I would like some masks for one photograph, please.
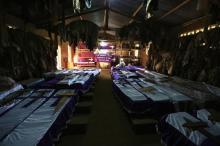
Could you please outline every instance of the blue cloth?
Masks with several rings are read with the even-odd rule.
[[[0,145],[9,146],[25,146],[23,145],[32,146],[40,145],[43,146],[52,146],[53,142],[52,140],[60,131],[63,126],[65,126],[65,123],[70,116],[74,109],[75,101],[74,97],[65,98],[64,102],[61,106],[57,100],[61,101],[63,97],[60,98],[51,98],[35,111],[27,118],[20,124],[9,134],[0,142]]]
[[[45,101],[45,99],[44,98],[36,99],[38,100],[31,98],[27,98],[18,104],[13,108],[2,115],[1,114],[0,121],[0,140],[1,140],[6,136],[12,132],[14,128],[15,128],[27,118],[35,110],[41,106]]]
[[[42,83],[32,87],[33,88],[38,89],[42,88],[47,89],[77,89],[83,91],[83,90],[87,90],[90,86],[94,80],[95,78],[93,74],[84,73],[81,73],[77,74],[64,77],[66,76],[60,76],[56,77],[48,81],[46,81]]]
[[[12,93],[20,90],[24,88],[23,87],[21,84],[16,84],[15,86],[10,89],[5,91],[1,91],[0,94],[0,100],[4,99],[6,97],[10,94]]]
[[[146,111],[148,106],[149,106],[149,102],[147,98],[142,94],[131,86],[127,84],[124,84],[124,85],[117,80],[113,80],[113,87],[114,91],[120,96],[118,96],[122,102],[123,105],[126,111],[130,113],[141,113]]]

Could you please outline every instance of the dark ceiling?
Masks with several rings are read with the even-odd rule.
[[[67,24],[75,20],[88,20],[93,22],[102,28],[106,27],[110,29],[119,28],[123,26],[128,24],[132,21],[139,21],[145,19],[145,7],[141,7],[140,11],[137,11],[138,7],[142,4],[143,0],[107,0],[110,5],[106,5],[106,0],[92,0],[92,7],[86,10],[82,10],[79,14],[74,13],[72,4],[72,0],[1,0],[1,8],[8,13],[24,19],[41,27],[45,26],[50,22],[54,25],[61,23],[62,18],[63,14],[65,15],[65,20],[66,24]],[[202,13],[196,10],[198,0],[159,0],[159,9],[153,12],[153,16],[151,20],[172,26],[176,26],[184,23],[193,19],[203,16]],[[106,15],[108,15],[108,19],[106,23],[105,21]],[[62,9],[64,6],[64,13],[63,13]],[[134,15],[135,11],[138,14]]]

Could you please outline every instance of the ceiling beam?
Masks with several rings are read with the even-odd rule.
[[[144,2],[142,2],[134,12],[133,11],[132,18],[133,18],[137,15],[144,6]],[[135,20],[133,19],[132,19],[128,22],[131,23]]]
[[[86,15],[100,11],[105,10],[105,7],[99,7],[101,8],[91,9],[87,11],[84,11],[79,13],[75,13],[70,15],[66,15],[64,19],[65,19],[65,21],[69,19],[77,18],[78,16],[82,21],[83,17],[82,16]],[[57,19],[59,20],[46,20],[43,22],[37,24],[41,25],[45,25],[49,23],[49,22],[53,22],[51,23],[55,25],[61,22],[62,20],[62,18]]]
[[[210,15],[206,15],[204,16],[198,17],[183,23],[173,27],[173,31],[174,30],[177,32],[186,32],[197,29],[201,28],[207,25],[208,24],[209,24]]]
[[[7,19],[3,19],[5,20],[5,24],[9,25],[14,26],[19,29],[24,30],[24,23],[25,25],[25,31],[28,32],[32,32],[32,33],[48,40],[50,39],[49,35],[48,34],[48,30],[44,29],[40,29],[35,26],[35,24],[27,22],[29,23],[26,23],[24,19],[18,17],[10,14],[5,14],[0,16],[0,21],[1,19],[1,17],[5,17]],[[55,36],[54,32],[53,34],[52,32],[52,36]]]
[[[130,16],[119,11],[111,8],[109,8],[110,11],[116,13],[120,15],[134,20],[140,22],[141,20],[141,19]]]
[[[100,27],[100,30],[103,31],[117,31],[121,28],[118,28],[108,27],[108,29],[104,28],[105,27]]]
[[[209,19],[210,17],[210,15],[206,15],[204,16],[200,16],[202,17],[195,18],[182,24],[181,26],[184,27],[191,25],[198,22],[202,21],[206,20],[205,21]]]
[[[99,8],[93,9],[86,11],[81,12],[76,14],[70,15],[65,17],[65,21],[69,20],[70,19],[78,18],[79,16],[80,20],[83,20],[83,16],[93,13],[100,11],[105,10],[105,7],[101,7]],[[61,19],[58,20],[60,21],[57,21],[55,24],[54,22],[55,25],[61,22]]]
[[[77,14],[73,14],[68,16],[65,16],[65,19],[69,19],[73,18],[78,17],[92,13],[94,13],[100,11],[105,10],[105,7],[101,7],[99,8],[93,9],[86,11],[81,12]],[[60,18],[59,20],[61,20]]]
[[[173,13],[175,12],[187,4],[193,0],[184,0],[184,1],[173,8],[158,18],[157,20],[161,20]]]
[[[109,1],[107,0],[105,0],[105,8],[104,21],[104,29],[108,29],[109,15],[109,9],[110,5],[109,7]]]

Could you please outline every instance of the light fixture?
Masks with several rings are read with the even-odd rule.
[[[205,41],[203,44],[202,42],[202,46],[205,46],[206,45]]]
[[[135,47],[138,48],[140,47],[140,44],[135,44]]]
[[[106,42],[102,41],[99,43],[101,47],[105,47],[109,44]]]
[[[212,25],[211,28],[212,29],[216,28],[216,25]]]
[[[16,26],[11,25],[7,25],[8,28],[11,29],[16,29]]]
[[[8,25],[8,28],[10,29],[14,28],[12,26]]]

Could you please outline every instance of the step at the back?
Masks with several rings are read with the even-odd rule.
[[[88,90],[91,92],[93,92],[95,89],[95,85],[92,85],[90,89]]]
[[[91,112],[91,108],[93,104],[92,103],[91,101],[82,101],[78,103],[76,107],[75,113],[78,114],[90,113]]]
[[[92,100],[92,99],[94,95],[94,93],[93,92],[89,92],[83,95],[79,98],[79,103],[81,101],[85,101]]]
[[[76,115],[72,117],[67,124],[68,126],[69,127],[65,130],[64,134],[65,132],[65,135],[82,134],[85,134],[87,130],[88,125],[88,121],[89,117],[88,115]]]
[[[132,126],[135,132],[135,133],[139,134],[152,133],[156,133],[156,127],[157,121],[155,119],[149,118],[132,118],[131,120]]]

